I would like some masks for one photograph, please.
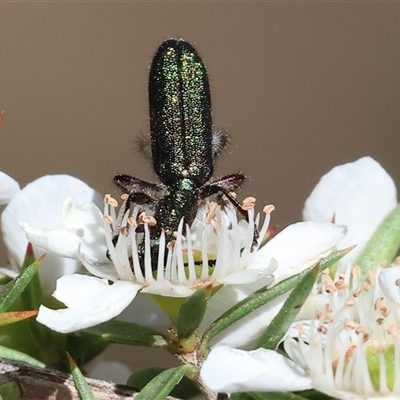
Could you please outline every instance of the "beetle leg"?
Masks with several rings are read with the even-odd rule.
[[[203,185],[200,189],[199,197],[203,199],[212,195],[220,192],[224,194],[233,205],[239,213],[241,215],[249,222],[249,215],[248,211],[243,209],[241,204],[231,193],[225,186],[240,185],[244,181],[245,177],[240,174],[232,174],[224,177],[219,180]],[[255,227],[254,231],[253,242],[253,247],[257,245],[257,241],[259,237],[258,229]]]

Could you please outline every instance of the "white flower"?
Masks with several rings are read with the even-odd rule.
[[[82,181],[67,175],[51,175],[42,177],[29,184],[21,190],[16,182],[5,175],[0,175],[0,185],[2,202],[9,201],[9,203],[3,212],[1,218],[1,225],[4,241],[8,251],[10,263],[12,270],[1,269],[3,273],[15,277],[20,271],[26,251],[28,241],[24,232],[19,224],[22,219],[39,228],[52,228],[61,223],[61,211],[63,203],[68,194],[78,203],[101,201],[99,194]],[[53,254],[48,254],[41,266],[40,273],[43,290],[48,293],[54,290],[55,280],[65,274],[77,272],[81,267],[81,263],[75,260],[61,258]],[[36,247],[34,250],[39,256],[44,250]]]
[[[323,177],[306,202],[304,213],[305,220],[324,222],[332,221],[348,226],[349,233],[340,244],[340,248],[357,244],[359,245],[339,262],[339,269],[350,265],[360,253],[372,234],[383,220],[396,206],[396,191],[393,181],[378,163],[369,157],[365,157],[355,162],[336,167]],[[282,382],[286,379],[290,382],[284,390],[302,390],[291,383],[297,379],[304,384],[304,374],[309,375],[308,387],[314,386],[332,395],[333,391],[341,398],[337,393],[338,388],[328,388],[327,377],[318,374],[323,363],[328,363],[328,369],[332,368],[329,363],[332,359],[328,352],[305,351],[304,342],[312,340],[308,335],[306,340],[301,344],[303,353],[299,356],[300,351],[294,340],[287,339],[285,343],[287,351],[303,370],[292,368],[292,375],[285,372],[277,379],[269,379],[268,376],[256,385],[247,385],[247,378],[261,368],[254,361],[254,368],[247,367],[245,371],[240,369],[232,371],[230,367],[236,364],[230,357],[228,363],[219,360],[219,367],[224,369],[225,376],[242,376],[244,381],[231,382],[220,388],[217,382],[220,376],[216,373],[213,379],[209,379],[218,367],[211,361],[216,358],[212,355],[218,348],[213,349],[203,367],[201,374],[207,386],[216,391],[235,391],[240,384],[248,390],[259,390],[270,391],[281,390],[282,385],[277,385],[277,381]],[[336,323],[347,314],[343,310],[347,305],[347,297],[341,291],[331,296],[321,292],[321,287],[316,285],[296,319],[308,319],[315,314],[315,309],[323,309],[331,297],[336,296]],[[273,352],[275,351],[259,350],[267,359],[272,356],[273,363],[267,363],[263,368],[267,371],[283,368],[289,363],[288,358]],[[397,293],[397,304],[400,304],[399,289],[387,283],[380,288],[392,300]],[[242,362],[244,357],[252,359],[252,353],[225,347],[223,351],[232,355],[239,351]],[[370,298],[357,309],[368,315],[372,305]],[[369,330],[381,332],[375,323],[370,321]],[[396,269],[390,268],[381,273],[380,281],[385,276]],[[382,398],[383,383],[377,396]],[[327,354],[327,357],[316,360],[321,354]],[[336,337],[339,332],[334,330],[331,338]],[[330,289],[335,291],[336,287],[331,284]],[[281,358],[281,363],[276,362],[276,357]],[[339,279],[338,285],[343,284],[343,279]],[[391,286],[390,294],[385,288]],[[281,304],[271,306],[279,309]],[[397,308],[392,308],[392,313],[396,312]],[[339,350],[345,348],[346,342]],[[345,279],[350,278],[348,272]],[[393,343],[398,342],[391,337]],[[396,282],[393,277],[390,282]],[[312,366],[318,363],[318,368]],[[358,398],[360,397],[346,397],[342,398]],[[365,293],[364,298],[369,298]]]
[[[153,271],[150,257],[144,256],[144,267],[138,258],[138,245],[141,241],[143,234],[136,232],[137,206],[132,212],[117,216],[115,211],[117,204],[115,200],[106,195],[104,218],[98,207],[90,203],[77,206],[68,199],[64,205],[62,226],[58,229],[35,229],[23,222],[23,227],[31,241],[44,248],[66,257],[79,258],[84,265],[95,277],[84,277],[91,280],[94,289],[81,284],[82,276],[76,275],[58,279],[55,296],[69,308],[56,311],[41,307],[37,320],[58,331],[67,332],[98,324],[116,316],[126,308],[139,291],[171,297],[187,297],[199,288],[211,285],[216,286],[233,281],[253,281],[269,273],[269,261],[267,265],[251,264],[250,262],[256,255],[256,248],[252,251],[254,231],[254,223],[247,224],[238,221],[232,208],[227,207],[226,213],[214,208],[209,212],[200,211],[197,218],[202,220],[193,224],[192,231],[185,240],[182,234],[182,223],[179,227],[175,245],[170,249],[167,263],[164,264],[165,239],[162,234],[160,248],[160,264],[157,272]],[[145,254],[150,252],[148,223],[144,225],[145,235]],[[261,229],[259,234],[264,235],[268,227],[269,213]],[[194,258],[196,254],[200,254],[201,266],[197,268]],[[208,259],[216,259],[214,268],[209,268]],[[114,245],[114,235],[118,235],[118,239]],[[85,317],[91,314],[95,320]],[[203,223],[206,218],[210,223]],[[121,210],[126,209],[123,203]]]
[[[37,320],[55,330],[67,332],[91,326],[117,316],[135,297],[138,291],[170,297],[186,297],[202,287],[250,283],[255,281],[268,283],[269,277],[276,267],[273,249],[280,249],[281,253],[286,253],[309,227],[326,227],[320,229],[321,236],[319,252],[324,253],[331,250],[344,233],[344,228],[329,224],[305,223],[304,228],[278,237],[258,250],[259,244],[253,245],[255,223],[250,210],[250,222],[238,221],[234,208],[230,204],[222,210],[211,203],[209,208],[201,209],[191,229],[186,231],[186,239],[182,236],[183,224],[178,227],[175,246],[170,246],[166,263],[164,263],[165,239],[161,234],[159,253],[159,262],[157,270],[153,272],[150,258],[149,231],[147,223],[143,225],[144,233],[137,233],[136,226],[141,220],[135,207],[130,214],[116,213],[117,202],[106,196],[104,216],[92,203],[78,207],[68,201],[64,207],[62,229],[40,230],[31,228],[27,223],[23,225],[30,241],[64,256],[77,257],[95,277],[89,278],[97,282],[93,294],[84,286],[80,285],[81,276],[70,276],[64,285],[62,277],[59,281],[55,295],[69,307],[61,310],[49,310],[41,306]],[[263,225],[259,227],[260,237],[264,237],[270,218],[269,207]],[[144,235],[144,266],[138,256],[138,243],[142,243]],[[79,288],[92,298],[81,297]],[[97,316],[95,321],[84,317],[89,314]],[[297,266],[301,270],[306,267],[299,262]],[[215,262],[215,266],[209,268],[209,261]],[[116,300],[116,292],[124,301]],[[295,272],[281,272],[281,276]],[[119,234],[116,244],[112,239]],[[118,292],[113,289],[117,284]],[[104,314],[99,310],[104,307]]]
[[[260,349],[250,352],[224,347],[214,349],[203,365],[201,372],[201,380],[212,390],[223,392],[248,391],[292,391],[312,388],[338,399],[364,399],[399,398],[400,394],[400,322],[398,310],[399,298],[400,266],[393,266],[384,270],[379,267],[376,272],[372,272],[368,280],[363,282],[359,280],[359,268],[348,269],[342,273],[338,273],[334,281],[325,273],[319,289],[325,294],[325,306],[316,312],[314,320],[289,331],[284,343],[285,349],[291,359],[271,350]]]

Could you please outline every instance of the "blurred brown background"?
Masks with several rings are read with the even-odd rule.
[[[1,170],[11,175],[23,185],[45,174],[66,173],[79,177],[101,192],[119,193],[110,183],[115,171],[127,173],[146,180],[155,179],[148,164],[135,149],[135,137],[148,131],[147,83],[150,62],[159,43],[170,37],[181,37],[195,44],[207,66],[211,82],[215,127],[228,129],[232,140],[228,151],[219,159],[216,176],[241,170],[250,177],[239,196],[255,195],[259,205],[273,203],[277,206],[272,223],[283,226],[300,219],[304,201],[321,176],[334,166],[367,155],[374,156],[400,184],[398,143],[400,119],[399,105],[400,89],[400,3],[351,2],[197,3],[193,2],[33,3],[0,3],[0,108],[6,112],[0,132]]]

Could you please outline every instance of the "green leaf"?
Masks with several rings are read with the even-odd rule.
[[[27,319],[14,324],[2,326],[0,330],[0,345],[17,350],[43,362],[49,368],[57,369],[65,371],[68,371],[65,355],[65,345],[66,335],[55,332],[45,326],[40,324],[34,319]],[[32,325],[36,325],[37,329],[43,330],[39,337],[32,337]]]
[[[133,346],[141,346],[159,348],[168,350],[169,345],[167,336],[151,328],[137,324],[119,321],[109,321],[93,327],[85,329],[80,332],[100,338],[105,341],[114,343],[125,344]]]
[[[179,383],[182,378],[186,373],[195,367],[189,364],[186,364],[181,366],[174,368],[169,369],[164,371],[151,380],[142,390],[137,396],[134,400],[164,400],[166,396],[168,396],[174,387]]]
[[[13,381],[11,381],[0,385],[0,399],[9,400],[20,400],[23,394],[22,391],[19,387],[17,382]]]
[[[18,361],[26,363],[37,367],[44,368],[46,365],[40,361],[22,352],[6,347],[0,345],[0,357],[9,359],[10,360]]]
[[[161,373],[166,369],[158,367],[152,367],[135,373],[130,376],[128,380],[127,385],[131,386],[139,390],[143,388],[155,377]],[[170,393],[171,396],[182,399],[189,399],[200,394],[199,390],[192,380],[191,380],[185,376],[183,376],[182,380],[174,387]]]
[[[221,332],[236,322],[260,307],[272,301],[281,295],[293,289],[309,271],[318,265],[318,262],[314,266],[301,272],[300,274],[290,277],[271,287],[265,286],[261,288],[229,309],[210,325],[203,335],[200,346],[200,354],[205,354],[209,341]],[[337,251],[332,253],[327,257],[320,260],[319,265],[319,272],[331,266],[355,247],[353,246],[346,249]]]
[[[92,392],[90,387],[87,383],[85,378],[73,360],[69,354],[67,352],[67,356],[70,367],[71,372],[75,386],[77,389],[79,396],[80,400],[95,400],[95,398]]]
[[[187,338],[193,334],[198,327],[202,321],[204,317],[210,295],[210,292],[204,289],[200,289],[202,290],[198,290],[184,301],[177,314],[175,321],[175,326],[179,339]]]
[[[319,271],[319,266],[317,265],[312,270],[307,272],[298,283],[286,300],[281,309],[261,336],[258,341],[257,348],[261,347],[272,350],[276,348],[281,339],[287,331],[307,298],[313,286]]]
[[[391,263],[396,255],[400,245],[400,203],[384,220],[372,236],[358,258],[356,264],[359,265],[362,271],[362,277],[365,278],[368,276],[368,272],[376,269],[381,262]]]
[[[8,311],[13,304],[19,297],[24,290],[37,273],[40,265],[44,257],[41,257],[32,264],[25,268],[19,276],[12,281],[5,285],[3,289],[0,293],[0,312]]]
[[[250,395],[254,400],[306,400],[305,398],[290,392],[251,392]]]
[[[0,327],[3,326],[21,321],[25,319],[30,318],[37,315],[38,311],[36,310],[32,310],[34,311],[15,311],[0,313]]]
[[[36,273],[21,294],[21,304],[24,310],[37,310],[42,302],[42,291],[39,274]],[[36,260],[33,251],[33,247],[31,243],[28,243],[27,249],[23,263],[22,270],[24,270],[34,263]]]

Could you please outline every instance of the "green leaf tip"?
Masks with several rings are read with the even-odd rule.
[[[20,311],[10,312],[0,313],[0,326],[2,326],[18,322],[36,315],[38,314],[38,310],[34,310],[30,311]]]
[[[35,277],[38,271],[39,266],[41,261],[37,260],[24,269],[19,276],[5,285],[0,293],[0,312],[4,312],[8,310],[24,291],[29,284]]]
[[[400,246],[400,203],[383,221],[371,237],[356,261],[356,264],[361,268],[364,279],[368,275],[368,271],[375,270],[380,265],[386,265],[392,262],[395,257]]]
[[[95,400],[95,398],[88,383],[87,383],[85,378],[68,352],[66,354],[75,386],[78,392],[80,400]]]

